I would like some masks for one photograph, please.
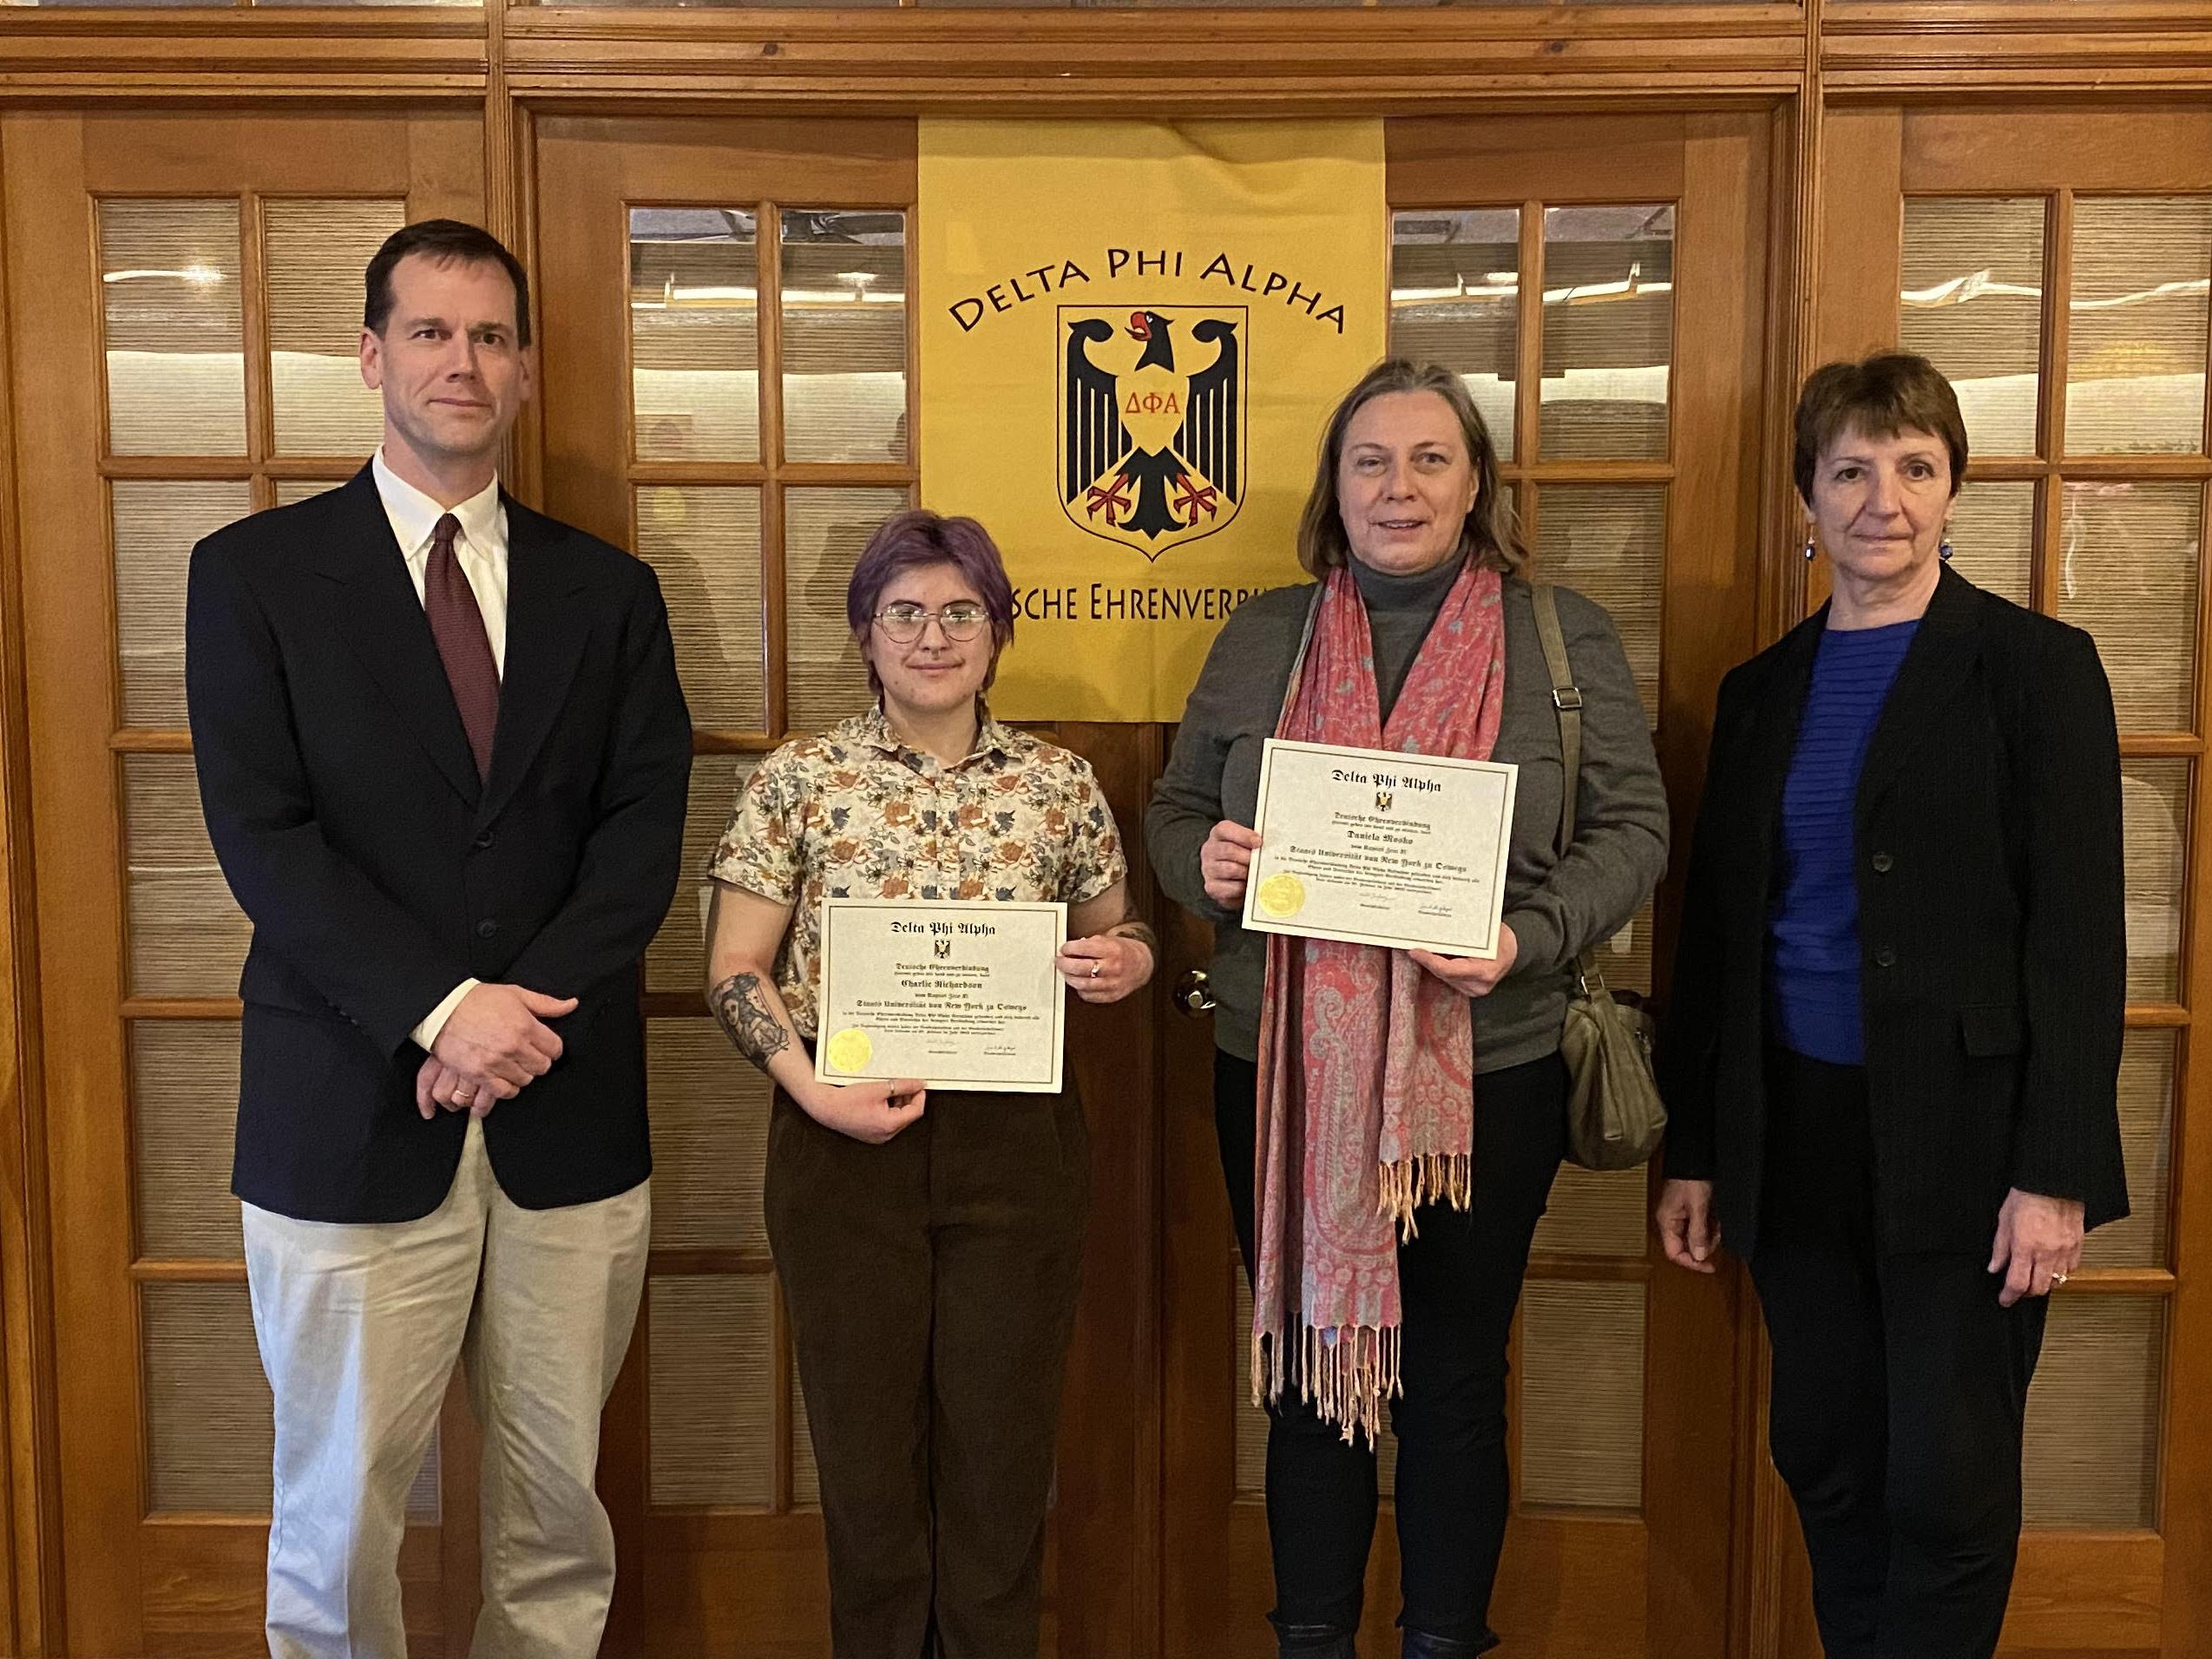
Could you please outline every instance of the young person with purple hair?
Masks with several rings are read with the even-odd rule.
[[[1065,1356],[1073,1332],[1088,1190],[1086,1132],[1077,1096],[932,1092],[913,1080],[829,1086],[814,1079],[823,900],[835,896],[1068,903],[1070,939],[1057,960],[1061,978],[1086,1002],[1119,1001],[1152,978],[1158,945],[1132,909],[1118,829],[1091,768],[1080,757],[995,721],[982,698],[1014,627],[1013,593],[995,545],[976,521],[916,510],[887,520],[862,554],[848,590],[848,616],[879,701],[870,711],[775,751],[746,785],[709,869],[717,884],[708,928],[708,1000],[733,1042],[776,1083],[764,1196],[770,1243],[788,1302],[820,1483],[829,1563],[833,1652],[841,1659],[1005,1659],[1037,1651],[1042,1540]]]

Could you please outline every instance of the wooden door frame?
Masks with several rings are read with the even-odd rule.
[[[0,906],[8,934],[0,955],[0,1419],[10,1454],[0,1462],[0,1637],[9,1652],[39,1654],[59,1623],[61,1584],[52,1542],[59,1534],[58,1429],[53,1375],[51,1286],[40,1058],[37,938],[27,765],[29,751],[24,680],[18,491],[0,489]],[[12,358],[5,204],[0,204],[0,477],[15,477],[14,399],[6,394]],[[0,179],[6,174],[5,134],[0,133]]]

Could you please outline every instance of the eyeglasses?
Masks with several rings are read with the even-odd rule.
[[[950,642],[964,642],[975,639],[989,620],[988,611],[979,604],[958,601],[935,613],[914,603],[902,602],[889,605],[875,613],[875,620],[892,643],[909,645],[922,639],[929,621],[935,620]]]

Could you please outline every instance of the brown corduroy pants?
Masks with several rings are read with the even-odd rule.
[[[832,1649],[837,1659],[1033,1659],[1038,1646],[1042,1543],[1065,1360],[1072,1336],[1089,1193],[1087,1133],[1073,1090],[1060,1096],[931,1092],[922,1119],[887,1144],[872,1147],[820,1126],[778,1091],[769,1138],[764,1202],[770,1242],[785,1295],[820,1483],[829,1564]]]

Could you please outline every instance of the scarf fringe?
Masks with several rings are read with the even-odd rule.
[[[1326,1330],[1305,1325],[1300,1328],[1296,1376],[1301,1399],[1323,1420],[1338,1426],[1347,1445],[1363,1432],[1372,1447],[1377,1441],[1387,1402],[1401,1394],[1401,1332],[1398,1327],[1345,1326]],[[1251,1339],[1251,1394],[1253,1405],[1264,1407],[1279,1400],[1285,1382],[1283,1340],[1256,1329]]]
[[[1380,1166],[1378,1212],[1391,1217],[1398,1228],[1401,1242],[1408,1242],[1417,1236],[1414,1211],[1422,1203],[1442,1201],[1464,1212],[1471,1204],[1471,1153],[1427,1153]]]

